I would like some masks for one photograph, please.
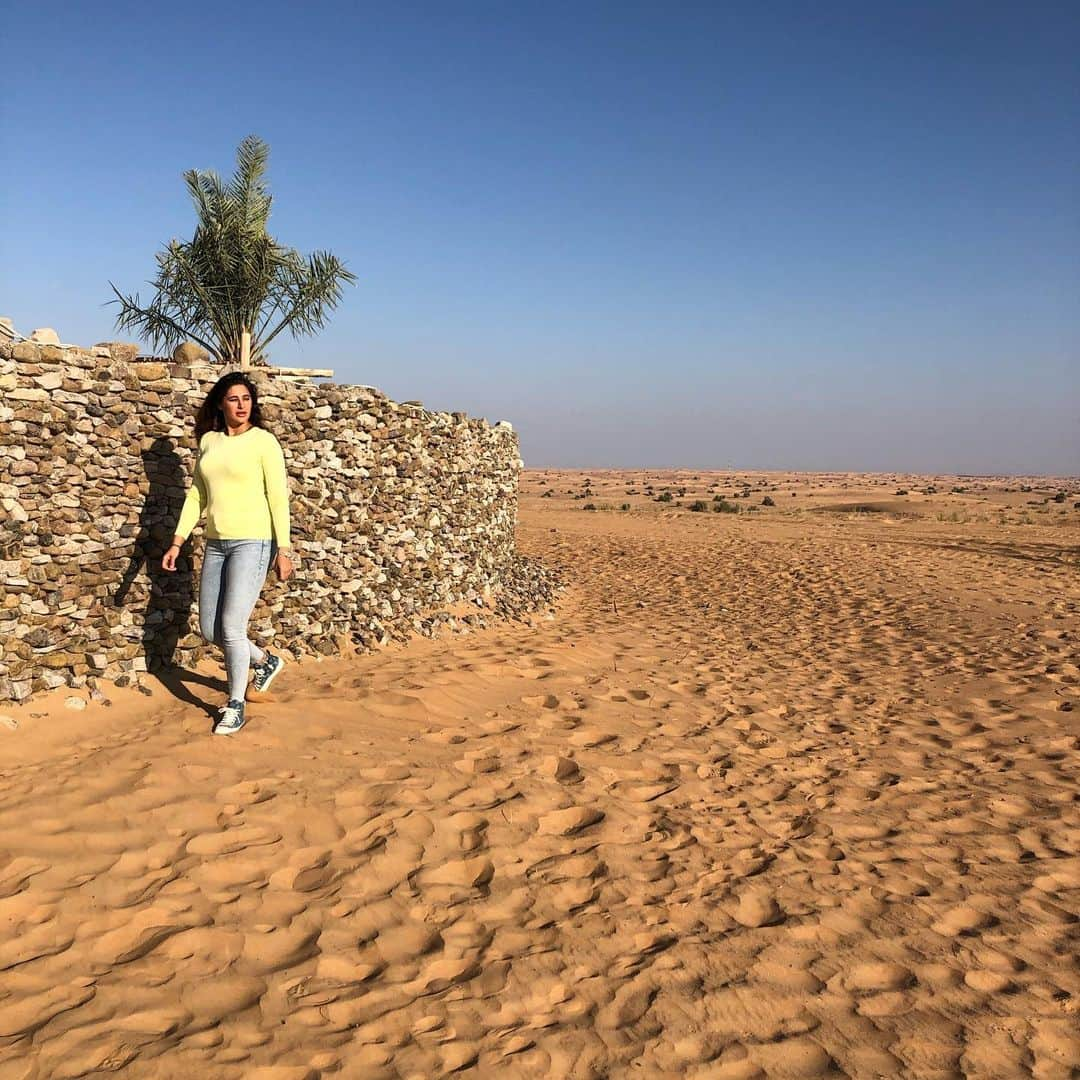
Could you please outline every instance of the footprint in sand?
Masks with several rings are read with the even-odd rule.
[[[566,836],[575,834],[595,824],[604,818],[604,813],[594,808],[577,806],[551,812],[540,817],[538,824],[538,832],[543,835]]]
[[[6,898],[24,890],[32,878],[50,869],[50,864],[39,859],[23,856],[16,856],[0,866],[0,899]]]
[[[757,889],[746,892],[741,896],[732,916],[740,925],[749,928],[757,928],[771,926],[783,921],[785,914],[773,895],[767,891]]]
[[[861,964],[850,972],[845,981],[846,987],[851,990],[864,992],[883,991],[893,991],[907,988],[916,980],[912,971],[900,964],[887,962]]]
[[[66,985],[62,986],[45,986],[38,980],[8,972],[4,979],[6,995],[0,1003],[0,1039],[29,1036],[59,1015],[79,1007],[95,997],[95,988],[91,986]]]
[[[560,698],[554,694],[548,694],[544,695],[527,695],[520,698],[520,701],[527,706],[551,710],[559,708],[561,703]]]
[[[74,932],[56,924],[55,920],[50,918],[39,925],[31,927],[0,942],[0,972],[29,962],[33,960],[62,953],[70,947],[74,939]],[[43,909],[51,912],[53,908]]]
[[[616,741],[617,737],[614,733],[585,728],[570,735],[568,740],[571,745],[582,748],[592,748],[600,746]]]
[[[317,943],[320,935],[319,929],[301,921],[286,927],[263,926],[261,930],[257,926],[254,932],[245,934],[241,954],[235,963],[236,972],[248,975],[261,976],[291,968],[317,955],[318,951]]]
[[[145,956],[167,938],[196,926],[205,925],[210,922],[210,915],[199,915],[192,911],[161,907],[138,910],[121,926],[103,934],[91,945],[89,953],[93,969],[100,972]]]
[[[437,867],[423,870],[419,877],[420,883],[427,886],[438,885],[472,889],[488,885],[494,875],[494,867],[491,860],[483,856],[453,860]]]
[[[968,934],[973,934],[994,924],[995,920],[993,916],[968,905],[961,905],[950,910],[932,925],[932,929],[938,933],[948,937],[955,937]]]

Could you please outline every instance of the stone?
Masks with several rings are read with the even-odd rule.
[[[15,334],[14,325],[12,319],[5,317],[0,317],[0,339],[14,340]]]
[[[36,343],[29,341],[15,343],[11,348],[12,354],[12,358],[17,361],[28,363],[36,363],[40,358],[40,349]]]
[[[12,731],[17,730],[19,722],[16,718],[8,714],[0,714],[0,729],[4,729]]]
[[[34,329],[29,336],[30,341],[42,345],[59,345],[61,342],[56,330],[48,327]]]
[[[189,365],[193,364],[206,363],[210,362],[210,355],[201,345],[188,341],[177,345],[173,351],[172,358],[176,363]]]
[[[73,695],[66,698],[64,702],[65,707],[71,710],[76,711],[86,710],[87,706],[86,699]]]
[[[137,344],[118,342],[99,342],[93,348],[107,351],[111,359],[119,363],[130,363],[139,355],[140,349]]]
[[[135,372],[140,381],[146,382],[167,379],[169,375],[169,369],[165,364],[154,362],[140,362],[135,367]]]

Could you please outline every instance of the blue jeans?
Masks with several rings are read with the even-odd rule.
[[[244,701],[250,665],[264,662],[265,652],[248,639],[247,626],[265,579],[275,544],[270,540],[230,540],[208,539],[205,544],[199,596],[200,630],[206,640],[223,647],[231,700]]]

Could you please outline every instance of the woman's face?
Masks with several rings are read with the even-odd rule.
[[[252,403],[251,393],[246,386],[240,384],[229,387],[222,401],[222,409],[227,426],[231,428],[242,427],[250,422]]]

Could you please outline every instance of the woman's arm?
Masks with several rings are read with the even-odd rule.
[[[261,456],[265,489],[271,517],[273,535],[279,550],[287,552],[291,549],[291,528],[286,468],[282,449],[276,438],[271,435],[265,440],[263,452]]]

